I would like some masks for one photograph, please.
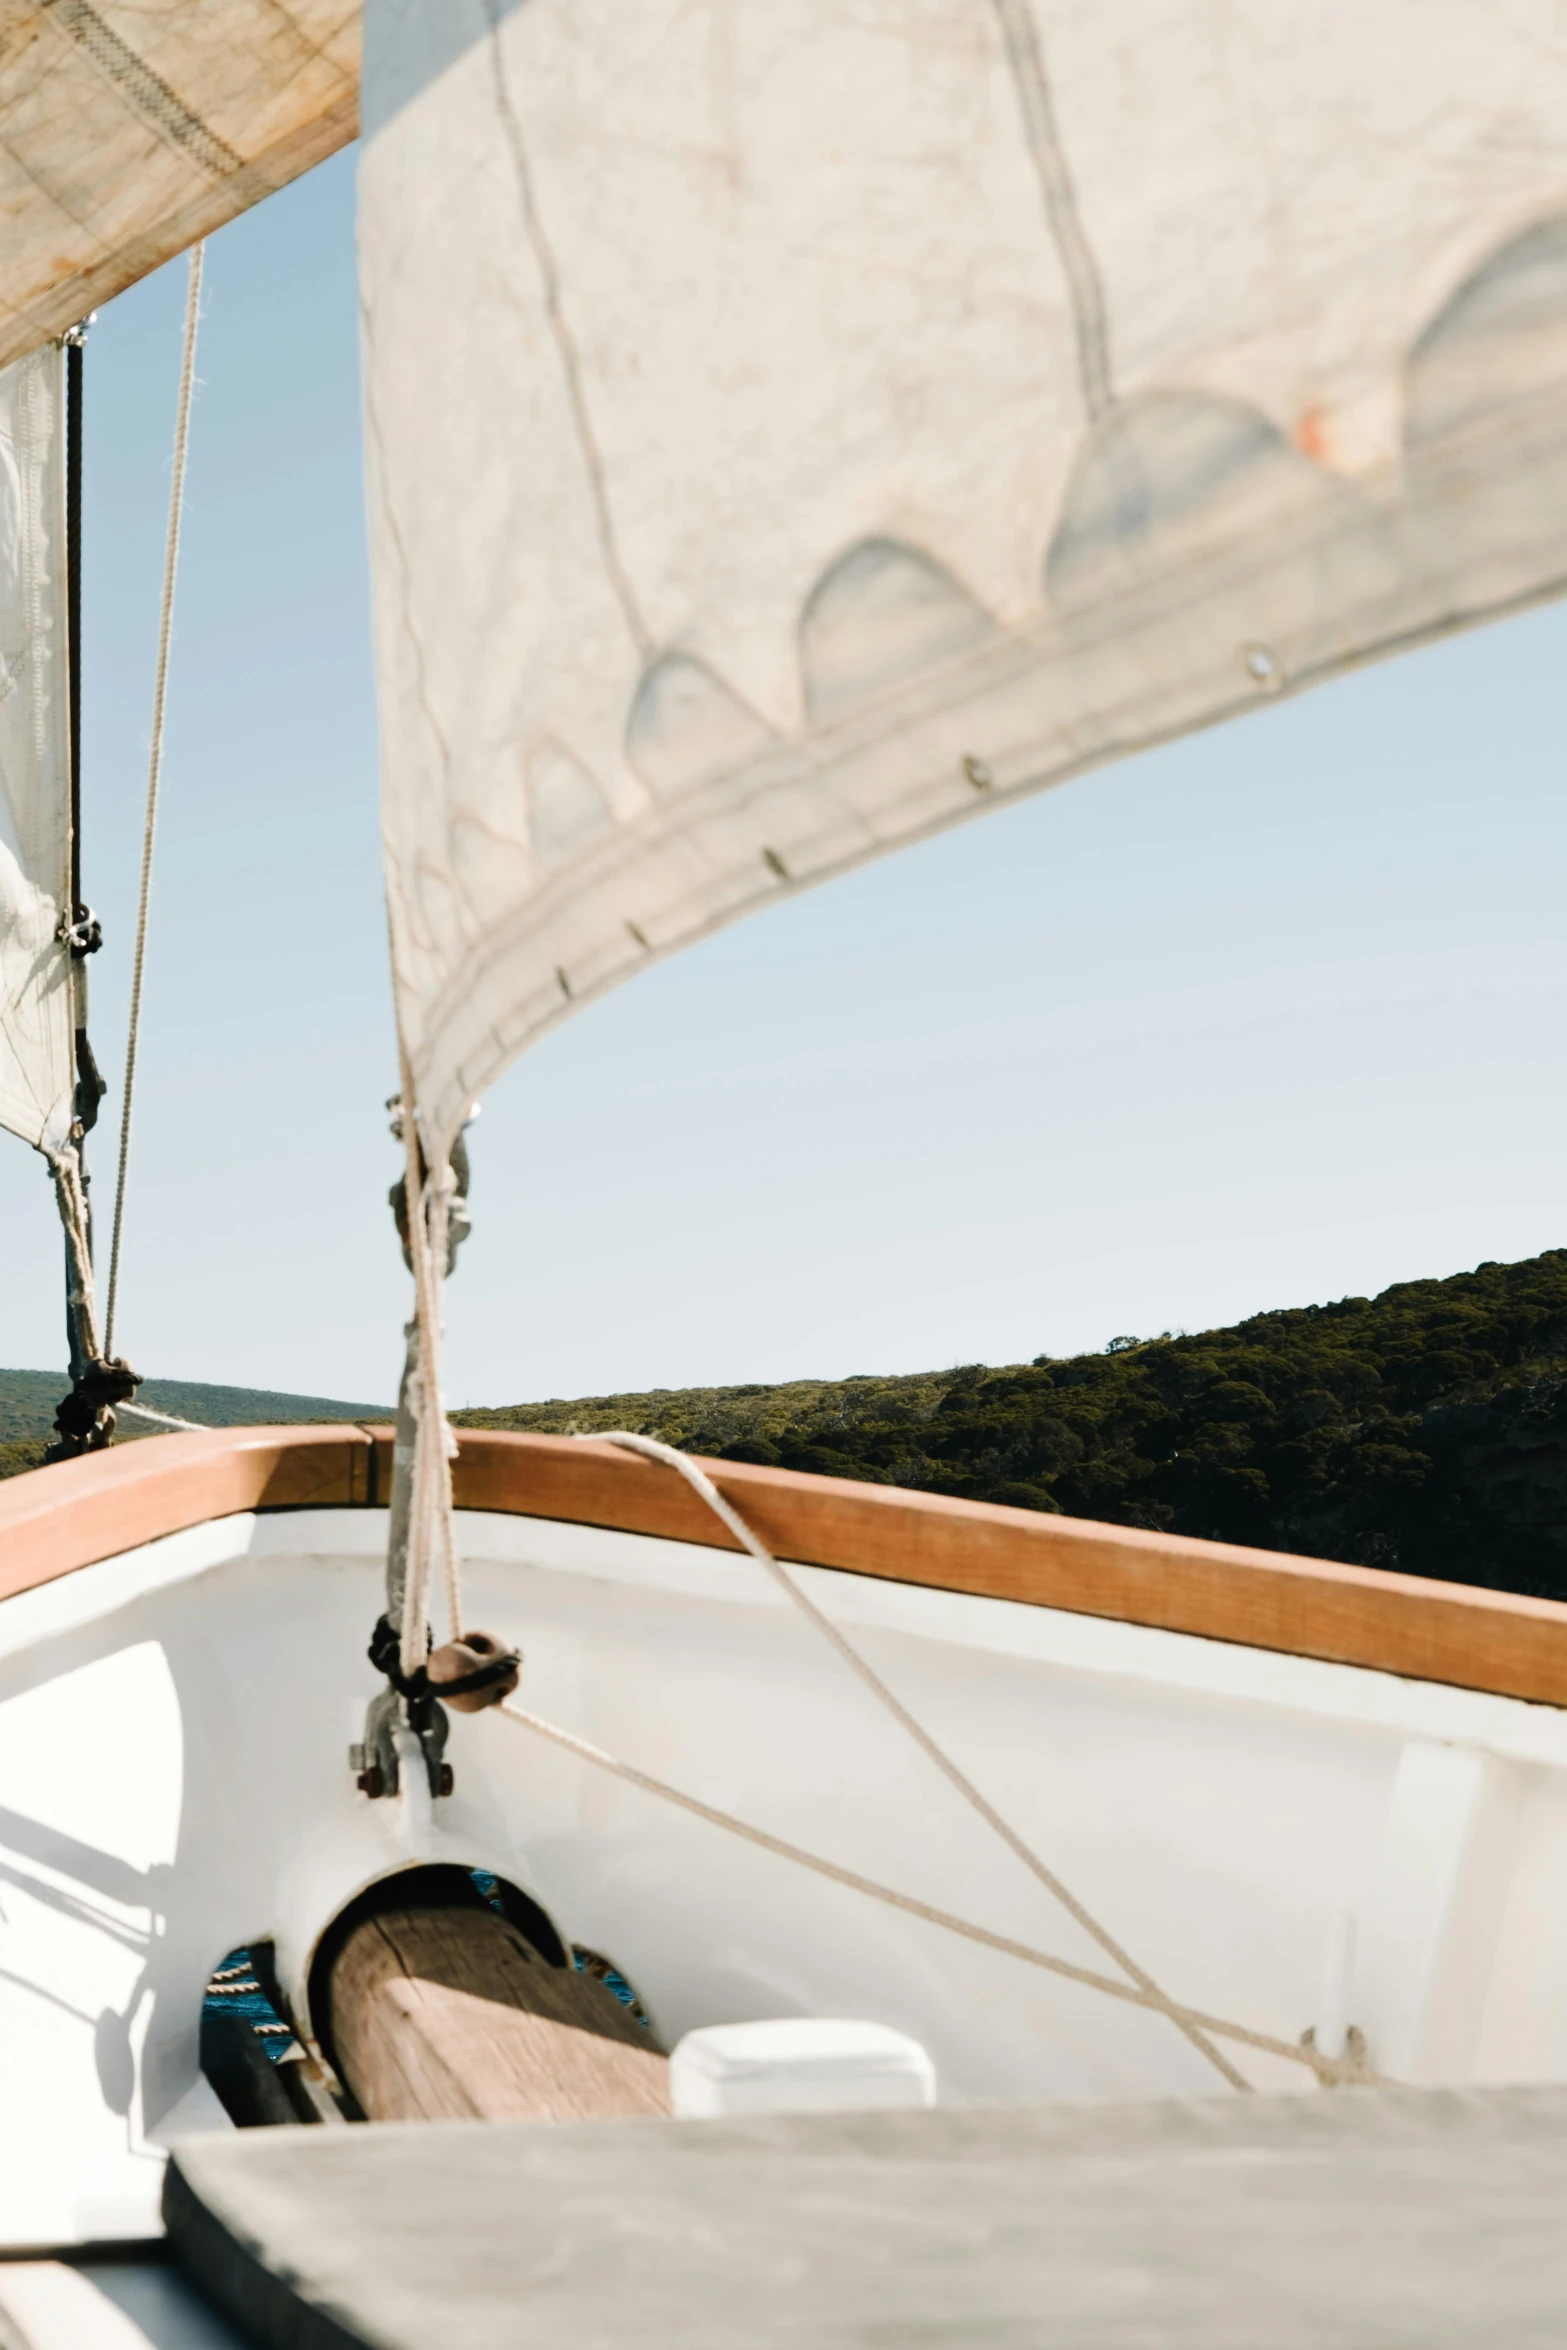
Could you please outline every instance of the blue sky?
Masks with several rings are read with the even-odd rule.
[[[780,907],[658,969],[548,1038],[494,1092],[473,1135],[475,1232],[449,1294],[450,1392],[455,1403],[1030,1358],[1525,1255],[1567,1239],[1564,707],[1567,617],[1559,606],[1492,626],[1064,787]],[[381,1400],[393,1392],[408,1292],[384,1200],[398,1166],[381,1107],[395,1084],[375,824],[375,728],[362,529],[350,155],[228,228],[210,245],[118,1338],[143,1371]],[[184,276],[177,263],[104,311],[88,350],[85,756],[87,886],[109,938],[94,967],[94,1039],[118,1095]],[[0,1361],[46,1368],[63,1360],[57,1235],[41,1161],[0,1136]],[[114,1145],[100,1127],[98,1198],[106,1227]]]

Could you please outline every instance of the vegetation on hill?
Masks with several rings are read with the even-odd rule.
[[[280,1392],[150,1378],[139,1391],[138,1400],[152,1409],[207,1427],[391,1419],[393,1410]],[[68,1373],[0,1369],[0,1478],[39,1466],[50,1441],[56,1405],[70,1387]],[[123,1414],[119,1432],[125,1439],[149,1437],[160,1433],[155,1424]]]
[[[1259,1315],[1230,1329],[1116,1341],[1102,1354],[994,1368],[620,1395],[457,1413],[460,1424],[560,1432],[628,1426],[701,1453],[1005,1503],[1567,1599],[1567,1250],[1392,1288],[1377,1296]],[[152,1407],[210,1425],[388,1417],[387,1412],[325,1399],[152,1381],[142,1392]],[[40,1459],[62,1382],[55,1374],[0,1372],[0,1475]]]
[[[1567,1250],[1394,1287],[1375,1297],[1262,1314],[1227,1330],[1114,1341],[1104,1354],[996,1368],[970,1364],[939,1373],[624,1395],[456,1414],[463,1424],[561,1432],[625,1426],[701,1453],[1010,1504],[1567,1599]]]

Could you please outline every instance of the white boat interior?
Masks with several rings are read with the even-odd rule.
[[[634,1987],[666,2049],[697,2028],[781,2017],[867,2018],[928,2051],[942,2105],[1235,2094],[1170,2018],[884,1903],[684,1810],[492,1711],[452,1722],[453,1795],[435,1803],[414,1770],[396,1800],[366,1801],[345,1759],[376,1681],[363,1640],[380,1604],[387,1513],[371,1505],[209,1508],[212,1495],[368,1484],[372,1439],[346,1428],[165,1438],[0,1492],[12,1591],[0,1607],[0,1847],[4,1908],[0,2041],[8,2104],[0,2210],[13,2249],[156,2235],[165,2148],[183,2132],[230,2126],[198,2063],[203,1988],[230,1949],[270,1940],[297,2027],[310,2032],[312,1956],[346,1905],[377,1879],[442,1863],[489,1871],[540,1907],[565,1942],[606,1954]],[[1448,1610],[1476,1678],[1507,1681],[1506,1642],[1537,1681],[1557,1669],[1567,1609],[1048,1518],[716,1463],[735,1505],[796,1515],[797,1548],[832,1548],[831,1512],[879,1513],[880,1550],[926,1580],[800,1563],[798,1579],[1024,1839],[1171,2000],[1271,2040],[1339,2052],[1354,2032],[1373,2077],[1404,2084],[1543,2083],[1567,2079],[1567,1709],[1343,1658],[1382,1645],[1391,1665]],[[595,1444],[490,1436],[465,1441],[458,1487],[506,1489],[507,1506],[457,1511],[469,1603],[524,1649],[521,1701],[539,1717],[730,1818],[1005,1940],[1103,1976],[1104,1952],[959,1796],[762,1572],[662,1469]],[[1126,1564],[1162,1566],[1163,1613],[1202,1614],[1180,1577],[1206,1577],[1240,1623],[1262,1587],[1297,1651],[1305,1606],[1335,1658],[1127,1620]],[[1310,2066],[1236,2040],[1224,2052],[1252,2089],[1320,2093]],[[932,1586],[931,1528],[994,1587],[1004,1554],[1023,1598]],[[104,1558],[92,1529],[189,1521]]]

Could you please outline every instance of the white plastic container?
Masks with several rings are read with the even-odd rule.
[[[764,2114],[931,2107],[936,2103],[936,2075],[931,2059],[919,2042],[887,2026],[857,2020],[790,2018],[697,2028],[677,2043],[669,2063],[673,2113],[690,2118]]]

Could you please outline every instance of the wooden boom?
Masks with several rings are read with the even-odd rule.
[[[546,1964],[510,1921],[485,1910],[448,1908],[393,1910],[366,1918],[350,1932],[332,1967],[328,1991],[330,2036],[339,2073],[372,2121],[435,2119],[576,2121],[668,2113],[667,2060],[650,2032],[592,1975]]]

